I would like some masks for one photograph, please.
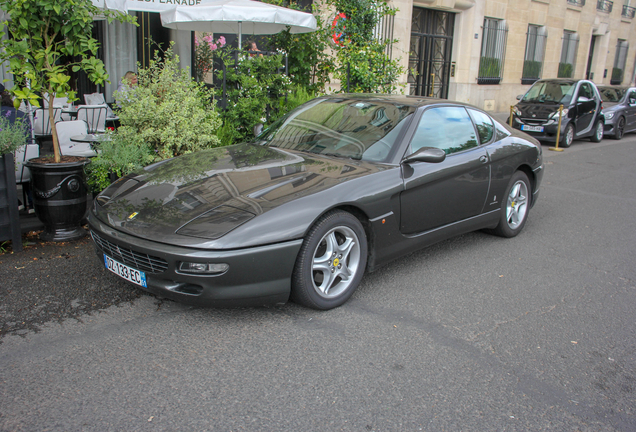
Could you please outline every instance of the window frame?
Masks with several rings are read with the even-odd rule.
[[[477,78],[477,84],[499,84],[503,78],[503,74],[506,46],[507,42],[508,28],[505,20],[496,18],[484,17],[484,22],[482,28],[482,40]]]
[[[546,43],[548,35],[546,26],[529,24],[527,33],[526,44],[522,74],[521,83],[525,85],[529,85],[541,79],[542,71],[545,60],[545,55]],[[538,67],[538,71],[533,70]]]

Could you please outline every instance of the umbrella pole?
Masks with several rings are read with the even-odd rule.
[[[242,48],[242,23],[240,20],[238,23],[238,49],[241,50]]]

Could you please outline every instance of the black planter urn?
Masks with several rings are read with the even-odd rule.
[[[86,159],[78,162],[46,163],[39,163],[27,162],[26,166],[31,170],[31,187],[35,212],[40,221],[44,224],[44,230],[40,236],[43,241],[70,241],[79,239],[86,236],[87,232],[80,224],[86,213],[88,201],[87,196],[88,191],[83,167],[90,162]]]

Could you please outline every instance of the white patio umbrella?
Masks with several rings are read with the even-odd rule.
[[[93,5],[94,5],[101,9],[108,10],[113,10],[123,12],[127,12],[128,10],[127,4],[126,0],[92,0]]]
[[[180,30],[238,34],[240,49],[242,42],[242,33],[253,34],[275,34],[290,27],[291,33],[305,33],[315,31],[317,26],[315,18],[312,14],[251,0],[218,0],[187,7],[174,7],[161,13],[162,26],[170,28]]]

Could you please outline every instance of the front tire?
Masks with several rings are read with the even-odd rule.
[[[604,124],[603,122],[599,120],[596,124],[594,128],[594,133],[590,138],[591,141],[597,143],[602,141],[604,133]]]
[[[299,304],[313,309],[326,310],[337,307],[345,303],[351,296],[358,286],[363,276],[367,261],[367,238],[363,227],[359,220],[351,214],[340,210],[335,210],[326,214],[316,222],[308,232],[298,255],[292,277],[291,300]]]
[[[625,118],[621,116],[618,120],[617,124],[614,131],[614,139],[618,140],[622,139],[622,138],[624,134],[625,122]]]
[[[571,123],[566,126],[562,139],[561,137],[561,147],[565,148],[569,148],[571,145],[574,139],[574,127]]]
[[[506,200],[503,204],[500,215],[500,221],[496,228],[489,231],[493,234],[503,237],[510,238],[519,234],[522,230],[527,220],[530,208],[531,200],[531,187],[530,182],[526,174],[521,171],[517,171],[512,177],[506,190]]]

